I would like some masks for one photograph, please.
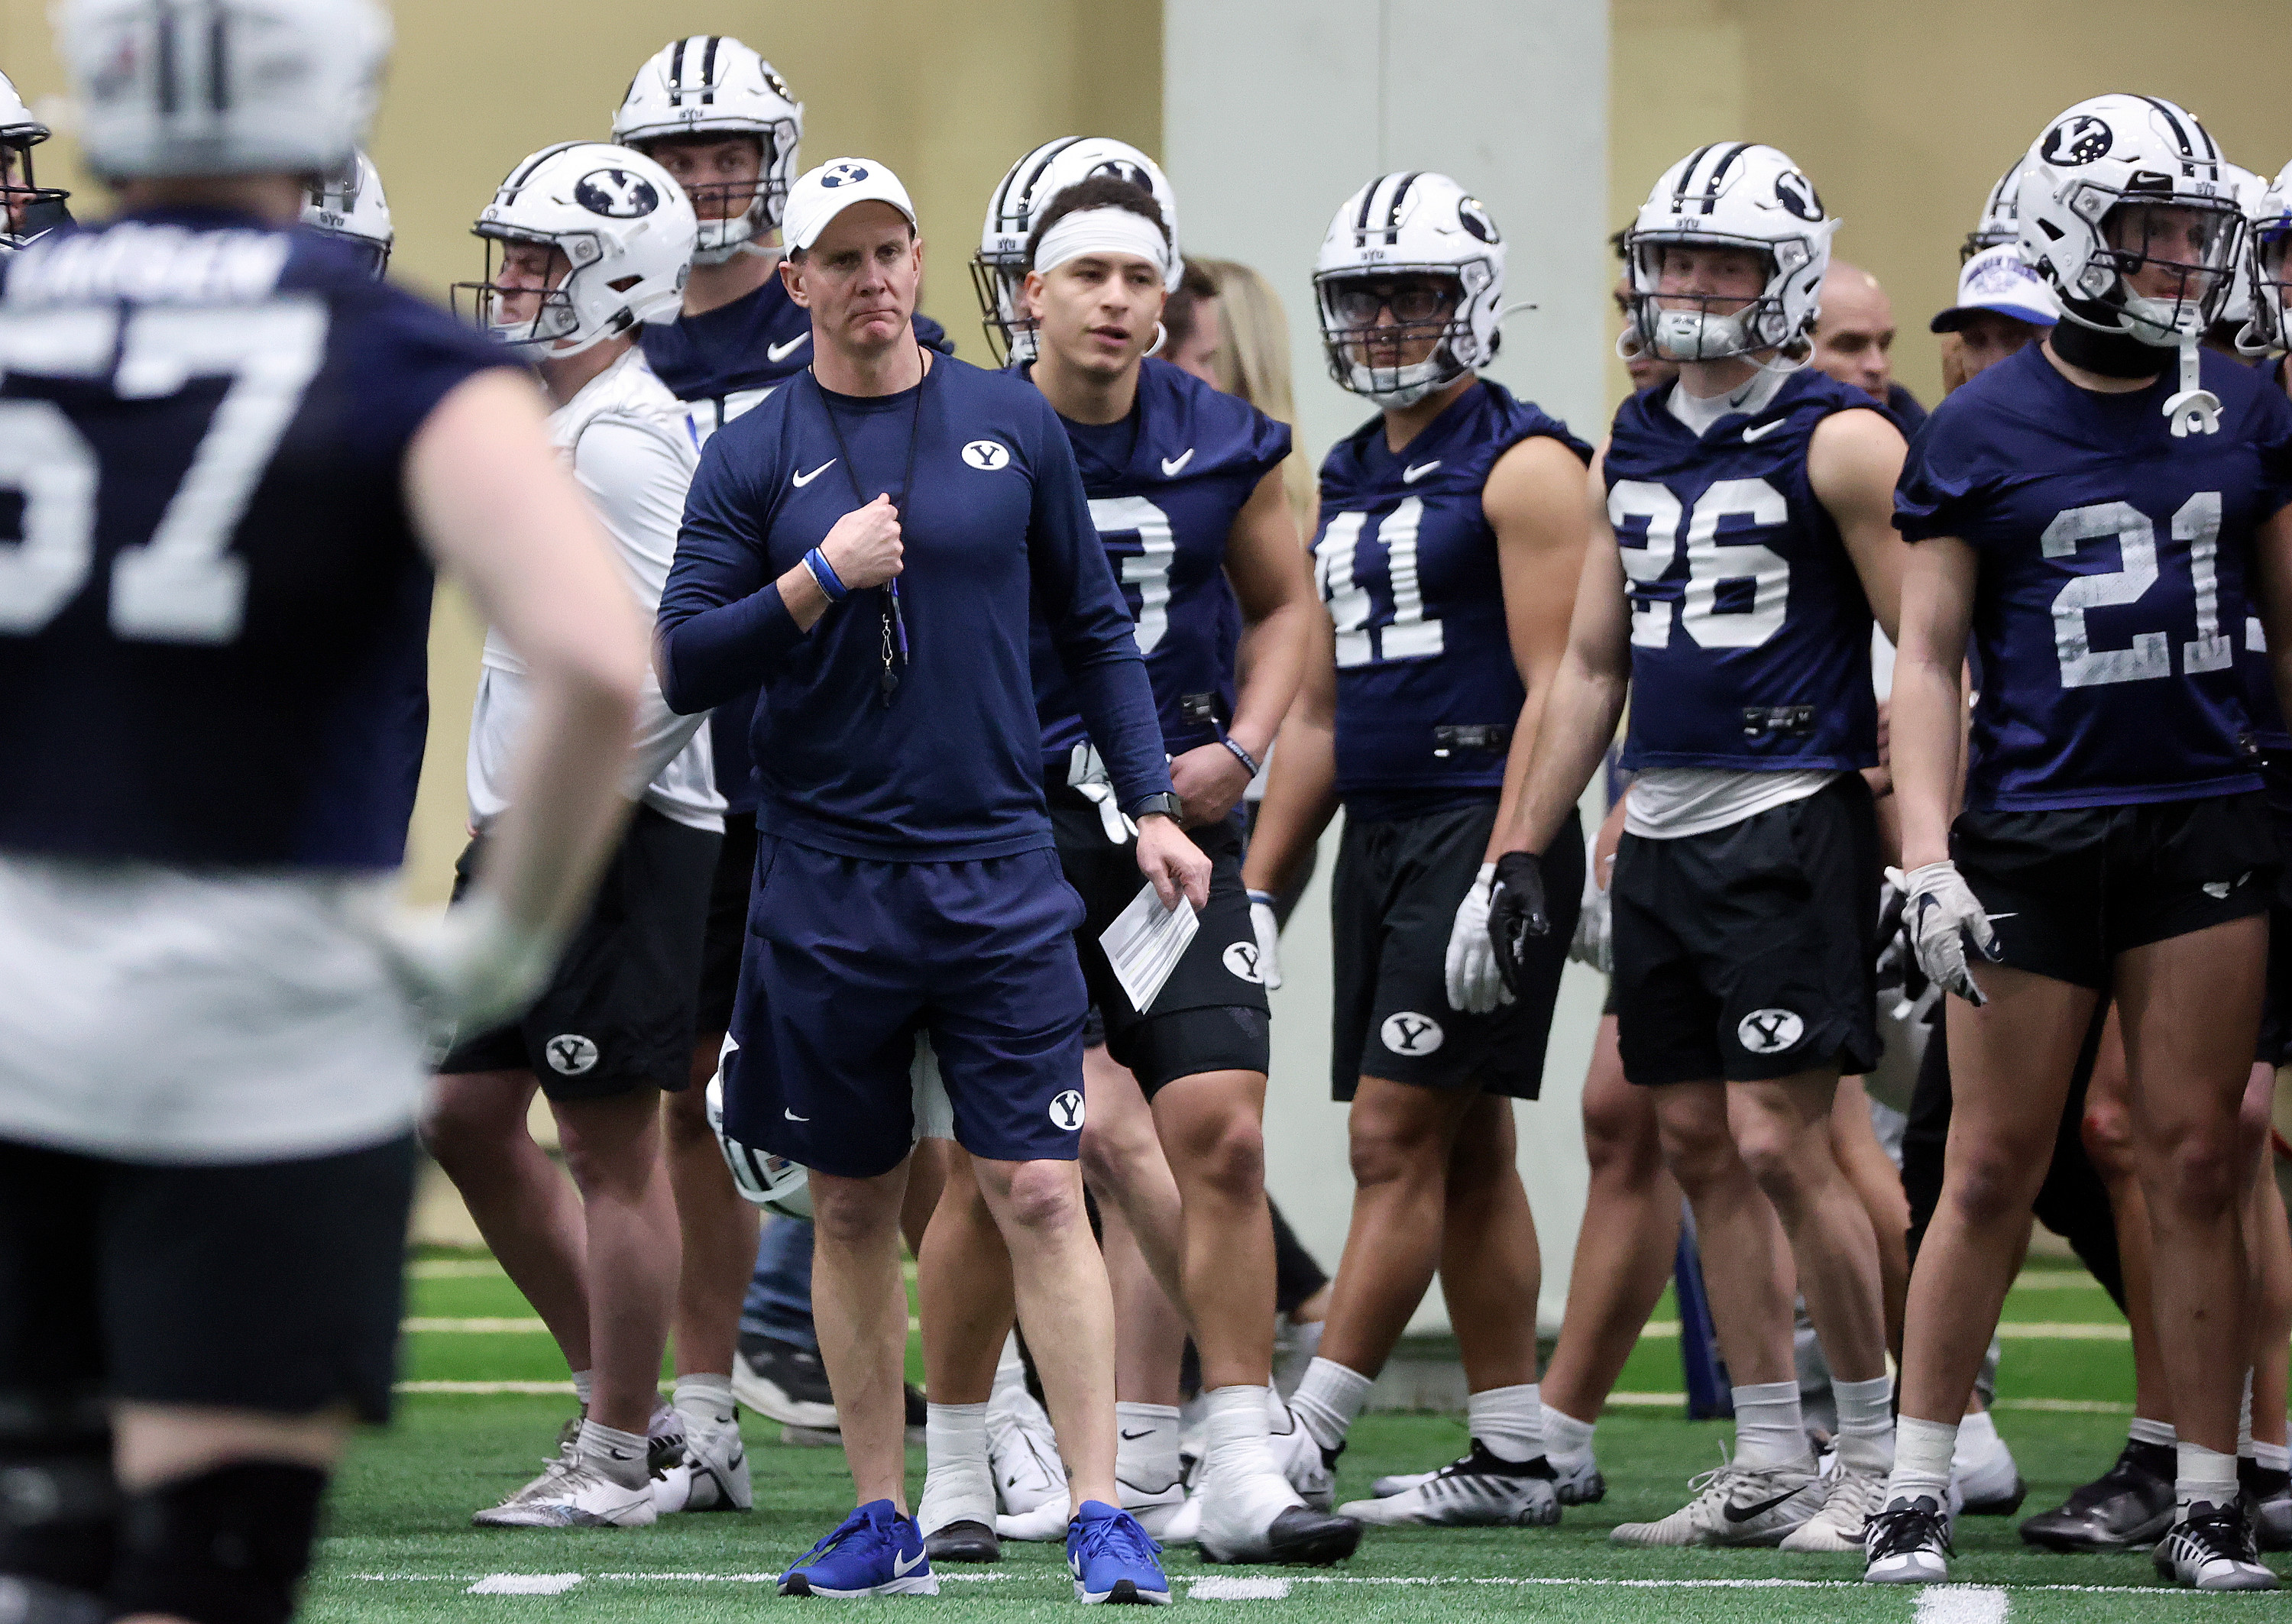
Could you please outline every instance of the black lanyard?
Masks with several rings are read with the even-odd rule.
[[[893,662],[902,668],[909,663],[909,650],[897,576],[881,588],[880,607],[883,671],[878,683],[882,702],[888,708],[901,679]],[[920,418],[924,385],[929,368],[924,367],[916,387],[906,463],[899,493],[893,499],[894,511],[905,529],[908,497],[912,486],[914,463],[920,436]],[[816,367],[808,369],[835,440],[857,508],[868,503],[858,478],[855,464],[824,386],[818,380]]]

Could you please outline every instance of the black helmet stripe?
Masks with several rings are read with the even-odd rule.
[[[1673,213],[1684,213],[1686,195],[1692,185],[1696,172],[1702,160],[1719,143],[1711,143],[1699,149],[1682,167],[1678,182],[1675,189]]]
[[[671,105],[680,105],[682,99],[682,78],[684,58],[690,39],[680,38],[673,46],[666,75],[666,82]]]
[[[1082,141],[1083,137],[1067,137],[1047,143],[1034,155],[1036,161],[1021,181],[1014,173],[1015,196],[1006,194],[998,208],[998,220],[1016,233],[1028,231],[1030,213],[1029,200],[1042,176],[1058,156]]]
[[[1740,156],[1751,147],[1752,143],[1744,142],[1732,145],[1715,164],[1703,191],[1701,213],[1708,216],[1714,210],[1722,181]]]
[[[2215,165],[2217,161],[2217,151],[2207,133],[2203,133],[2201,124],[2196,126],[2200,133],[2204,133],[2207,153],[2199,154],[2178,112],[2170,103],[2142,94],[2138,99],[2147,102],[2162,116],[2181,147],[2183,173],[2192,173],[2196,164]]]
[[[715,88],[715,66],[720,36],[707,36],[701,69],[701,76],[704,86],[703,103],[713,104]]]
[[[1400,216],[1407,196],[1422,172],[1411,172],[1400,177],[1389,199],[1384,229],[1384,232],[1389,243],[1397,236]]]

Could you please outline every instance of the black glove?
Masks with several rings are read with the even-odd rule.
[[[1506,990],[1520,997],[1528,939],[1548,936],[1553,929],[1546,904],[1540,856],[1525,851],[1507,853],[1497,861],[1490,904],[1489,929],[1497,969]]]

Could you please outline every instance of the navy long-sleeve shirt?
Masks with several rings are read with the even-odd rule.
[[[690,494],[658,622],[665,695],[679,712],[702,711],[761,682],[764,695],[750,737],[758,766],[759,830],[798,843],[870,860],[950,862],[1051,848],[1029,663],[1029,622],[1038,615],[1058,651],[1123,805],[1171,788],[1152,695],[1128,615],[1094,527],[1069,440],[1050,405],[1029,382],[938,356],[918,391],[866,398],[828,394],[809,375],[781,389],[708,440]],[[892,703],[882,703],[884,591],[856,590],[804,634],[782,604],[775,583],[851,510],[888,491],[900,509],[905,561],[899,589],[909,652]],[[912,483],[901,499],[913,431]]]

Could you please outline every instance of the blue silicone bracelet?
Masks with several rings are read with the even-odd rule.
[[[815,547],[804,554],[803,562],[820,589],[832,602],[840,602],[848,597],[850,589],[844,586],[819,548]]]

